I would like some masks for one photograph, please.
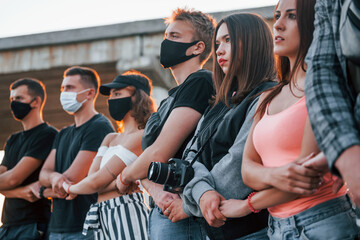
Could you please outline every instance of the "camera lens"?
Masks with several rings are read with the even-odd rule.
[[[148,171],[147,178],[152,181],[159,184],[164,184],[167,180],[170,173],[169,168],[169,164],[158,162],[152,162],[149,167]]]

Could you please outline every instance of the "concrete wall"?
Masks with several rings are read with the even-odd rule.
[[[162,19],[149,20],[78,29],[6,38],[0,39],[0,147],[11,133],[22,129],[20,123],[14,121],[11,115],[9,105],[9,86],[14,80],[25,77],[34,77],[44,82],[47,88],[48,99],[44,109],[44,119],[59,129],[73,123],[73,119],[62,110],[59,99],[63,71],[70,66],[79,65],[92,67],[98,71],[103,83],[111,82],[115,76],[126,70],[133,69],[141,71],[152,79],[154,87],[153,96],[158,102],[166,96],[166,91],[176,85],[169,70],[164,70],[159,63],[159,52],[165,26]],[[271,24],[274,6],[260,8],[211,13],[218,20],[227,15],[237,12],[254,12],[260,14]],[[105,96],[99,96],[96,106],[97,110],[108,116]],[[211,69],[211,59],[204,67]]]

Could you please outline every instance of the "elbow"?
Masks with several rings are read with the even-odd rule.
[[[243,157],[243,159],[241,169],[241,173],[243,181],[245,185],[250,186],[251,182],[248,170],[248,166],[247,166],[245,157]]]
[[[14,177],[13,177],[9,179],[8,183],[8,187],[11,188],[11,189],[16,187],[20,185],[23,181],[21,179]]]
[[[245,185],[249,186],[250,188],[251,186],[251,182],[247,172],[246,170],[245,172],[243,167],[241,171],[243,181]]]

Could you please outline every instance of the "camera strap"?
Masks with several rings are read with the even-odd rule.
[[[219,111],[218,117],[211,121],[211,123],[206,126],[202,131],[199,130],[193,138],[189,148],[186,151],[182,159],[185,160],[188,155],[190,151],[195,151],[190,149],[193,146],[197,139],[200,133],[202,133],[206,131],[211,125],[219,120],[219,119],[224,117],[226,112],[231,109],[225,106],[220,112]],[[189,166],[191,167],[195,162],[205,148],[206,146],[217,131],[218,127],[215,127],[215,128],[205,142],[196,153],[192,161],[191,161]]]

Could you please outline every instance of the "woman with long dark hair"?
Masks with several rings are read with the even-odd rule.
[[[305,100],[304,91],[306,65],[304,60],[312,39],[315,0],[280,0],[275,10],[274,39],[274,51],[277,57],[277,65],[279,84],[262,95],[245,147],[243,159],[242,172],[245,184],[259,191],[251,193],[246,201],[230,200],[222,202],[221,211],[226,217],[238,217],[267,208],[270,213],[268,235],[270,239],[354,239],[358,232],[349,201],[345,196],[346,191],[344,187],[334,193],[333,189],[336,185],[330,173],[323,173],[304,166],[309,157],[319,152],[308,117]]]
[[[121,132],[108,134],[104,139],[90,168],[88,176],[78,183],[71,185],[64,183],[63,185],[66,192],[71,195],[89,194],[98,193],[98,202],[92,205],[85,220],[83,235],[89,230],[94,230],[96,239],[148,239],[147,232],[147,226],[148,210],[144,202],[143,195],[138,190],[135,184],[132,189],[136,192],[122,195],[115,190],[115,181],[116,177],[126,166],[131,164],[142,153],[141,144],[141,139],[147,120],[154,111],[154,104],[153,100],[150,96],[151,90],[151,80],[143,74],[132,70],[116,77],[112,83],[102,85],[100,88],[100,93],[109,97],[108,101],[109,111],[112,118],[121,124]]]
[[[220,213],[219,208],[221,200],[230,198],[243,199],[253,190],[243,184],[241,174],[241,161],[244,144],[251,125],[260,93],[276,84],[273,80],[275,76],[272,36],[269,27],[259,15],[245,13],[229,15],[221,20],[216,27],[213,43],[213,72],[216,95],[211,106],[207,110],[198,125],[195,136],[188,146],[183,157],[186,161],[192,161],[199,154],[193,166],[195,171],[194,177],[186,186],[184,190],[184,201],[183,210],[189,215],[197,216],[210,239],[252,239],[256,237],[260,239],[266,239],[267,211],[263,211],[258,214],[252,214],[244,218],[234,219],[227,219]],[[176,219],[177,211],[170,205],[168,215],[170,219]]]

